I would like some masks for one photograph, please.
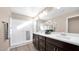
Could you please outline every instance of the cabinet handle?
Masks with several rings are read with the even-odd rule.
[[[54,51],[58,51],[58,48],[54,48]]]
[[[56,51],[56,48],[54,48],[54,51]]]

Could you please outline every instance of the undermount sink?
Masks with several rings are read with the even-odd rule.
[[[70,36],[64,33],[65,34],[61,34],[57,35],[57,37],[66,39],[70,39]]]
[[[64,33],[63,33],[59,35],[66,36],[68,35]]]

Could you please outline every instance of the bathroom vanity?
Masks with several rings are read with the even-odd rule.
[[[64,33],[59,32],[58,34],[58,32],[54,32],[50,34],[48,34],[37,32],[39,33],[34,33],[33,36],[33,43],[36,49],[38,49],[40,51],[79,51],[79,35],[78,34]]]

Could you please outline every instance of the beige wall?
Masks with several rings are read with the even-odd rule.
[[[66,13],[58,16],[52,19],[54,19],[56,23],[56,31],[59,32],[66,32],[66,23],[67,17],[74,16],[75,15],[79,15],[79,11],[75,11],[67,13]]]
[[[9,22],[10,18],[9,20],[10,16],[10,13],[11,15],[10,10],[9,8],[4,8],[0,7],[0,50],[7,50],[9,47],[9,40],[4,40],[4,29],[2,21],[10,23]]]

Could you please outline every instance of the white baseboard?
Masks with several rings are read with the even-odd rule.
[[[8,48],[8,51],[10,51],[10,49],[17,47],[18,47],[28,44],[33,42],[31,41],[27,41],[29,42],[25,41],[27,42],[21,44],[15,45],[12,46]]]

